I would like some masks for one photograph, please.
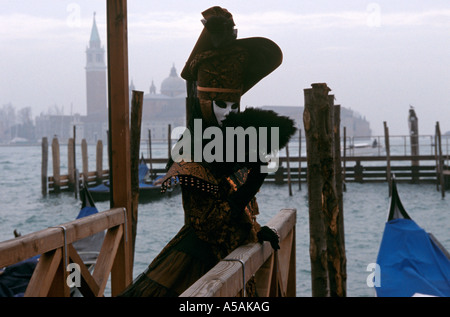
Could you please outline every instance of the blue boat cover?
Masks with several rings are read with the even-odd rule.
[[[142,162],[139,164],[139,168],[138,175],[139,183],[144,183],[145,181],[145,177],[147,174],[149,170],[146,164]]]
[[[79,213],[76,219],[79,219],[93,214],[98,213],[98,209],[94,206],[87,206],[83,208],[82,208]]]
[[[102,183],[103,184],[100,184],[94,187],[89,188],[89,191],[94,192],[107,192],[105,193],[109,192],[109,187]]]
[[[386,223],[384,232],[377,259],[380,280],[375,282],[375,288],[378,297],[410,297],[417,293],[436,296],[450,297],[450,261],[436,244],[425,231],[416,224],[412,219],[392,219]]]

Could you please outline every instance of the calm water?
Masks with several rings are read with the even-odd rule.
[[[40,181],[41,169],[41,149],[38,145],[28,147],[0,147],[0,241],[12,239],[14,229],[25,234],[73,220],[77,216],[80,206],[80,201],[76,200],[73,194],[65,193],[42,197]],[[347,265],[347,291],[349,296],[374,296],[374,290],[366,285],[366,280],[369,274],[366,270],[369,263],[375,262],[384,227],[389,201],[387,184],[365,184],[349,183],[344,194],[344,210]],[[264,224],[283,208],[297,208],[297,296],[311,296],[309,253],[309,234],[307,198],[307,186],[303,182],[302,190],[298,190],[298,184],[293,184],[293,196],[289,196],[287,185],[264,184],[257,196],[260,207],[259,223]],[[138,229],[134,272],[135,276],[142,272],[150,262],[181,227],[184,219],[180,195],[170,198],[164,198],[158,201],[139,205]],[[450,192],[444,200],[433,184],[414,185],[401,183],[398,187],[404,206],[415,221],[426,230],[433,233],[446,248],[450,250]],[[61,146],[61,173],[65,174],[67,170],[65,155],[66,149]],[[90,170],[94,169],[95,147],[89,145]],[[96,203],[100,211],[109,209],[109,202]],[[49,161],[49,176],[53,173]],[[76,164],[81,168],[81,161]]]

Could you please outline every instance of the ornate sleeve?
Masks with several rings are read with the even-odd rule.
[[[183,186],[183,205],[186,216],[186,223],[193,227],[198,237],[211,245],[213,251],[219,259],[222,259],[238,246],[251,242],[256,242],[256,231],[253,219],[247,212],[237,217],[233,217],[231,213],[231,209],[225,195],[217,195],[200,191],[198,189],[187,186]]]

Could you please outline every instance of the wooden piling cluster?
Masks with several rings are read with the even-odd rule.
[[[336,175],[341,176],[344,183],[357,182],[362,183],[385,182],[389,180],[389,175],[395,174],[397,181],[415,183],[436,183],[437,190],[450,189],[450,172],[445,162],[448,158],[448,154],[443,153],[440,138],[437,134],[433,137],[437,140],[432,145],[435,149],[433,154],[409,155],[391,155],[389,130],[385,122],[385,136],[386,154],[369,156],[365,155],[355,155],[349,156],[346,147],[347,137],[342,135],[342,150],[335,146],[335,156],[341,156],[341,166],[336,165],[335,169],[341,169]],[[67,191],[74,192],[77,188],[75,184],[75,178],[79,180],[78,184],[82,183],[85,178],[87,164],[87,160],[83,158],[82,172],[76,177],[74,158],[76,154],[73,139],[69,139],[67,147],[68,154],[67,173],[54,166],[53,175],[48,176],[48,142],[46,136],[42,140],[42,195]],[[267,183],[289,184],[289,194],[292,194],[292,184],[298,183],[298,190],[302,189],[301,183],[307,183],[307,156],[289,155],[279,157],[279,167],[276,172],[268,175],[266,179]],[[93,186],[109,179],[109,170],[103,167],[103,143],[99,141],[96,148],[95,170],[87,172],[88,186]],[[166,173],[167,158],[152,157],[152,147],[151,130],[148,130],[148,158],[141,157],[150,167],[151,175],[153,179]],[[302,141],[302,131],[299,129],[298,152],[301,153]],[[82,146],[81,154],[87,157],[87,148]],[[52,140],[52,146],[59,147],[59,140]],[[167,139],[167,146],[169,150],[171,142]],[[340,134],[336,126],[333,132]],[[443,186],[441,186],[441,176],[443,181]],[[52,153],[59,153],[52,149]],[[338,134],[335,139],[340,139]],[[340,107],[336,104],[335,109]],[[60,159],[55,157],[54,161]],[[346,130],[344,126],[344,135]],[[416,162],[413,166],[412,162]]]
[[[335,116],[334,96],[329,95],[330,90],[325,83],[312,84],[312,88],[304,90],[305,106],[303,117],[306,137],[308,174],[307,173],[309,212],[310,250],[312,296],[346,296],[346,260],[344,240],[342,203],[339,201],[343,196],[337,192],[336,179],[336,166],[340,164],[339,157],[335,156],[335,146],[340,146],[340,140],[335,140],[336,135],[334,131],[339,122],[334,123],[334,119],[339,120],[339,116]]]
[[[103,168],[103,144],[101,140],[98,141],[96,147],[96,169],[93,171],[89,171],[88,164],[88,151],[87,144],[84,138],[81,143],[82,170],[81,174],[76,167],[75,147],[73,138],[69,138],[67,145],[67,174],[61,174],[60,145],[58,138],[54,137],[51,144],[52,162],[52,175],[48,177],[48,142],[46,136],[42,140],[41,184],[42,188],[42,195],[45,196],[49,193],[57,193],[70,191],[77,193],[79,188],[83,183],[88,186],[98,185],[109,178],[109,170]]]

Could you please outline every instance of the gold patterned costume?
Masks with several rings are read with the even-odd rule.
[[[219,261],[225,257],[238,246],[248,243],[257,241],[257,233],[260,227],[256,220],[258,212],[256,199],[252,199],[251,203],[245,208],[245,212],[236,219],[232,214],[228,199],[231,194],[244,183],[248,173],[245,168],[238,171],[231,176],[216,178],[208,167],[200,163],[183,161],[172,165],[164,180],[163,187],[172,186],[174,181],[179,181],[182,188],[182,198],[185,215],[185,224],[181,229],[149,266],[134,282],[132,286],[122,296],[178,296],[193,283],[201,277]]]
[[[170,162],[168,171],[162,183],[163,192],[175,182],[179,182],[182,189],[182,200],[186,223],[148,267],[122,294],[122,296],[178,296],[222,259],[240,245],[261,240],[270,241],[274,248],[278,247],[278,235],[266,227],[261,228],[256,221],[258,206],[254,196],[262,184],[266,175],[260,172],[260,163],[200,162],[185,159],[180,161]],[[193,102],[187,104],[190,115],[188,130],[194,132],[193,121],[200,118],[204,128],[212,126],[221,126],[212,107],[218,100],[239,104],[242,95],[281,64],[282,54],[278,46],[270,40],[263,38],[236,39],[232,16],[227,10],[219,7],[213,7],[203,12],[205,27],[186,63],[181,75],[194,90]],[[260,111],[247,109],[241,116],[229,116],[222,122],[234,127],[233,120],[241,126],[242,120],[249,126],[260,124],[267,126],[274,125],[287,131],[280,133],[285,135],[281,148],[295,131],[294,121],[267,111],[262,115]],[[247,294],[255,296],[254,287],[251,292],[247,286]],[[190,145],[194,148],[194,137]]]

